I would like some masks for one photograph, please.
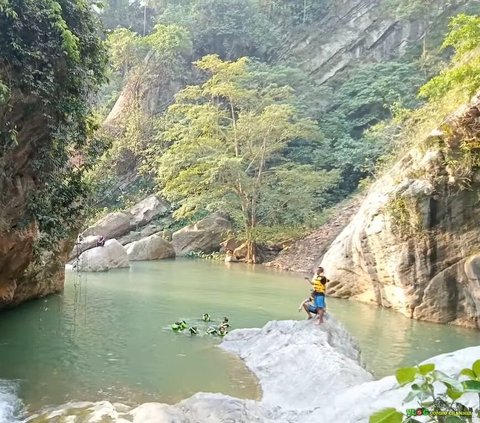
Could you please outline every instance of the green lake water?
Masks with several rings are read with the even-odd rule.
[[[297,312],[298,305],[309,292],[309,284],[298,275],[269,270],[262,267],[194,260],[174,260],[136,263],[129,269],[79,275],[68,271],[64,294],[28,303],[0,315],[0,379],[18,380],[20,397],[31,411],[72,401],[95,401],[106,400],[133,405],[151,401],[174,403],[197,392],[220,392],[242,398],[260,398],[261,392],[255,378],[238,358],[216,347],[220,339],[206,335],[193,337],[186,333],[174,333],[168,326],[181,318],[206,330],[199,318],[206,312],[218,320],[228,315],[233,328],[260,327],[271,320],[304,319],[306,314]],[[359,303],[327,298],[327,308],[359,341],[366,365],[378,377],[390,374],[399,366],[414,364],[431,356],[480,343],[480,331],[414,321],[394,312]]]

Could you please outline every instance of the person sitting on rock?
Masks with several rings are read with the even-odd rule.
[[[99,239],[98,238],[96,246],[99,247],[103,247],[105,244],[106,240],[104,236],[102,234]]]
[[[316,271],[312,279],[306,278],[313,287],[312,295],[314,300],[314,305],[316,310],[317,318],[316,324],[319,324],[323,323],[323,316],[325,312],[326,305],[325,301],[326,285],[328,281],[324,274],[324,269],[319,266]]]
[[[317,310],[315,305],[314,304],[314,299],[312,295],[311,295],[303,301],[299,306],[298,311],[300,312],[303,308],[307,314],[308,318],[308,320],[312,319],[314,314],[317,314]]]

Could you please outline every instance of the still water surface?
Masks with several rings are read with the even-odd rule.
[[[233,328],[260,327],[272,319],[302,319],[306,316],[296,309],[309,290],[308,283],[298,275],[273,271],[259,267],[194,260],[167,261],[135,263],[130,269],[91,274],[68,273],[64,294],[28,303],[14,310],[2,314],[0,321],[0,378],[19,381],[21,397],[30,411],[71,401],[95,401],[106,400],[134,405],[150,401],[174,403],[197,392],[220,392],[242,398],[258,398],[261,394],[256,380],[239,359],[217,348],[220,338],[171,332],[170,324],[181,318],[206,330],[200,318],[204,312],[219,320],[228,315]],[[480,332],[410,320],[397,313],[367,305],[329,298],[328,311],[344,324],[359,342],[366,365],[378,377],[390,374],[399,366],[414,364],[431,356],[480,343]]]

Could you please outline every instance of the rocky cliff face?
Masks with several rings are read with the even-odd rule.
[[[449,17],[464,11],[472,1],[468,0],[447,1],[441,0],[432,5],[429,16],[414,16],[408,19],[393,18],[394,12],[388,12],[385,0],[350,0],[340,2],[332,0],[323,17],[311,24],[292,28],[289,33],[285,33],[281,46],[273,54],[280,61],[291,61],[304,70],[319,84],[335,84],[338,76],[360,64],[385,61],[402,57],[412,46],[420,46],[427,33],[429,39],[434,37],[441,41]],[[147,67],[130,78],[118,100],[105,122],[107,126],[115,126],[135,104],[141,105],[142,109],[149,114],[155,114],[164,110],[171,102],[176,92],[183,88],[191,76],[184,75],[173,78],[162,77],[162,73],[153,66]],[[150,61],[147,57],[146,64]]]
[[[409,19],[393,18],[394,13],[389,13],[385,0],[350,0],[341,2],[331,2],[326,14],[318,21],[310,25],[307,30],[293,32],[286,36],[280,56],[284,59],[295,58],[296,64],[309,73],[318,84],[333,83],[338,75],[360,63],[385,61],[401,57],[412,47],[420,45],[427,33],[431,36],[446,29],[445,23],[447,18],[461,12],[472,1],[458,0],[454,2],[442,1],[435,2],[430,9],[430,16],[413,16]]]
[[[28,209],[29,198],[35,191],[40,189],[42,182],[35,173],[34,162],[51,142],[47,123],[41,116],[22,123],[32,108],[41,108],[38,104],[19,101],[15,108],[6,113],[6,120],[10,119],[18,125],[17,146],[0,159],[0,309],[7,306],[14,305],[29,299],[60,291],[63,287],[64,260],[71,246],[66,246],[66,241],[55,251],[41,251],[36,259],[34,256],[34,245],[40,236],[37,223],[30,215]]]
[[[473,102],[450,118],[425,141],[422,148],[413,149],[374,185],[355,217],[336,239],[321,262],[330,280],[328,295],[353,299],[393,308],[415,319],[477,327],[480,307],[480,230],[478,224],[480,216],[480,173],[477,166],[469,167],[467,159],[462,166],[445,165],[453,156],[461,162],[465,152],[465,146],[470,145],[470,153],[478,157],[479,151],[477,141],[480,134],[480,99],[476,98]]]

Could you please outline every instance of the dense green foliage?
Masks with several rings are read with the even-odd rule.
[[[316,171],[311,165],[299,165],[281,155],[291,141],[298,139],[311,141],[319,138],[318,129],[312,120],[302,117],[292,104],[292,89],[287,86],[274,86],[260,87],[252,79],[247,60],[243,59],[233,62],[224,62],[216,56],[206,56],[196,64],[198,68],[209,73],[211,78],[201,85],[188,87],[176,95],[176,101],[167,111],[164,117],[161,138],[152,148],[152,153],[146,163],[146,168],[154,171],[164,196],[178,206],[175,216],[184,217],[204,209],[227,210],[243,229],[246,241],[256,241],[258,227],[277,224],[308,223],[314,216],[314,212],[322,202],[321,195],[336,182],[338,175],[334,172]]]
[[[420,92],[422,96],[434,99],[438,99],[454,88],[459,89],[467,95],[470,96],[476,92],[480,87],[480,58],[478,51],[480,40],[480,17],[461,14],[454,18],[451,22],[449,26],[450,31],[443,44],[443,48],[452,47],[455,51],[455,55],[453,59],[453,66],[446,69],[438,76],[434,78],[423,87]]]
[[[480,359],[473,363],[472,368],[463,369],[457,377],[451,377],[436,369],[434,364],[426,364],[413,367],[398,369],[396,373],[397,382],[401,386],[410,385],[411,390],[405,398],[404,403],[410,404],[416,399],[415,408],[409,408],[409,412],[399,411],[394,408],[388,408],[378,411],[369,418],[369,423],[420,423],[415,417],[418,415],[428,419],[423,421],[442,423],[460,423],[472,421],[473,410],[465,406],[461,401],[464,394],[473,392],[478,394],[480,399]],[[442,413],[437,416],[434,412]],[[438,385],[443,386],[439,390]]]
[[[82,179],[83,169],[93,164],[92,156],[99,156],[98,145],[95,141],[87,143],[87,139],[93,128],[93,122],[89,117],[89,98],[103,79],[103,70],[107,59],[101,41],[97,35],[98,25],[92,15],[89,3],[83,0],[3,0],[0,4],[0,116],[0,157],[2,173],[0,177],[0,199],[8,198],[12,195],[11,184],[16,178],[31,177],[36,187],[35,195],[27,191],[29,214],[21,216],[22,220],[15,222],[16,216],[7,216],[12,224],[22,227],[36,221],[41,232],[41,245],[54,245],[78,224],[78,216],[82,209],[81,200],[88,190]],[[21,151],[27,154],[29,160],[25,164]],[[1,211],[8,215],[10,210],[7,206]],[[71,159],[74,155],[78,159],[76,163]]]
[[[432,77],[442,62],[445,53],[426,49],[439,46],[438,36],[446,30],[445,26],[437,29],[408,51],[403,60],[392,60],[381,63],[364,63],[338,74],[332,86],[315,84],[294,62],[288,62],[278,54],[288,37],[297,32],[316,30],[327,12],[331,13],[336,4],[330,1],[254,0],[153,0],[140,4],[117,1],[122,13],[131,8],[143,9],[143,21],[125,23],[119,19],[117,24],[123,27],[112,32],[108,37],[116,86],[120,77],[129,91],[133,87],[146,87],[151,82],[153,89],[159,92],[157,104],[152,106],[152,98],[141,92],[133,92],[137,103],[131,102],[128,112],[118,124],[111,153],[103,158],[98,175],[109,175],[101,189],[104,193],[114,189],[116,174],[104,172],[109,168],[121,173],[134,171],[151,151],[151,145],[155,146],[158,163],[132,185],[133,189],[152,190],[152,175],[167,166],[168,160],[160,166],[161,156],[175,150],[171,144],[178,141],[165,135],[173,129],[166,122],[172,123],[174,108],[167,109],[174,101],[175,94],[187,85],[201,87],[207,76],[190,65],[208,54],[216,54],[222,60],[238,61],[248,57],[248,70],[239,83],[243,90],[257,92],[257,97],[274,98],[274,104],[292,107],[297,115],[317,122],[315,138],[292,137],[275,156],[270,163],[282,177],[265,178],[265,183],[275,193],[268,200],[272,211],[263,206],[265,216],[278,208],[286,211],[283,217],[279,215],[268,225],[283,226],[311,220],[329,206],[343,199],[356,190],[362,180],[373,175],[379,162],[393,150],[398,151],[398,138],[405,135],[405,123],[417,119],[414,110],[426,102],[425,97],[417,97],[418,89]],[[382,3],[385,14],[396,18],[420,20],[420,25],[429,25],[439,7],[450,7],[443,2],[433,5],[429,2],[388,0]],[[308,219],[287,201],[277,202],[282,196],[286,199],[293,188],[289,175],[302,174],[307,170],[312,173],[305,176],[304,185],[310,186],[315,178],[324,179],[326,174],[335,176],[326,187],[319,186],[319,195],[302,194]],[[178,35],[182,36],[169,48],[173,55],[163,62],[155,51],[170,42],[164,37],[169,31]],[[211,202],[199,201],[191,210],[198,210],[202,207],[219,208],[215,195],[210,195]],[[190,207],[178,197],[179,215]],[[226,144],[234,132],[224,129]],[[113,195],[114,201],[105,204],[119,206],[118,195]],[[183,91],[176,101],[177,107],[185,100]],[[107,9],[113,7],[114,1],[110,0],[102,16],[107,17]],[[118,88],[112,88],[108,102],[114,98]],[[199,94],[194,103],[200,103],[208,101]],[[240,103],[234,113],[249,109]],[[456,47],[455,38],[445,44]],[[148,108],[141,100],[148,96]],[[198,138],[188,133],[191,142]],[[110,19],[107,26],[116,28]],[[190,203],[198,198],[190,195]]]

